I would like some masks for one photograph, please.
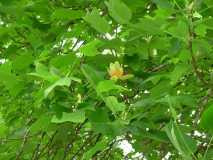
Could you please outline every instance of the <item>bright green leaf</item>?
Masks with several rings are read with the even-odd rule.
[[[132,17],[132,15],[131,11],[126,4],[121,1],[123,0],[109,0],[109,2],[106,2],[106,4],[108,8],[109,13],[118,23],[123,24],[128,24]]]
[[[110,27],[107,21],[102,17],[101,17],[99,12],[98,9],[94,8],[92,12],[87,14],[84,18],[84,20],[88,23],[95,29],[99,32],[102,33],[106,33],[110,31]]]
[[[106,97],[105,100],[106,106],[109,107],[110,110],[114,113],[116,113],[120,111],[124,111],[125,109],[125,104],[123,103],[119,103],[116,97],[112,96],[108,96],[110,97]]]
[[[96,89],[98,90],[96,91],[101,93],[104,92],[108,92],[112,90],[119,90],[117,91],[127,90],[127,89],[119,85],[115,84],[115,82],[111,80],[103,80],[105,81],[100,81],[98,84]]]
[[[213,126],[212,122],[213,118],[213,105],[212,105],[208,107],[203,113],[201,117],[201,121],[200,123],[201,127],[207,130],[212,133],[213,133]]]
[[[53,116],[51,122],[54,123],[62,123],[67,122],[80,123],[84,122],[85,118],[86,120],[85,113],[84,111],[79,111],[81,110],[74,112],[73,113],[69,113],[63,112],[62,116],[60,117]]]

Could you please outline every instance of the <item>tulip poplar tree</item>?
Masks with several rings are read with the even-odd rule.
[[[7,160],[162,160],[211,160],[213,156],[213,56],[213,0],[208,0],[0,0],[0,160]],[[125,146],[121,147],[123,142],[128,142],[132,150],[125,154]]]

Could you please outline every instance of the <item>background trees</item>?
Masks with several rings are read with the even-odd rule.
[[[68,159],[146,159],[162,159],[166,157],[173,159],[199,159],[208,160],[213,157],[213,151],[211,145],[213,128],[212,123],[213,112],[212,99],[213,87],[212,83],[213,73],[212,66],[213,4],[211,0],[174,0],[168,1],[158,0],[32,0],[0,0],[0,85],[1,89],[0,96],[0,159],[9,160]],[[118,144],[126,139],[132,146],[134,150],[130,154],[124,156]]]

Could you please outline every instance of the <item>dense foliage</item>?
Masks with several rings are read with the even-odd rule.
[[[213,46],[213,0],[208,0],[0,0],[0,160],[7,160],[81,160],[106,160],[139,159],[156,160],[161,159],[210,160],[213,156],[212,138],[213,130]],[[125,140],[132,145],[132,151],[125,155],[120,145]]]

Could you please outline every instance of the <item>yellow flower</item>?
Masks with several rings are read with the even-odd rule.
[[[120,63],[116,61],[115,63],[110,63],[110,65],[108,71],[109,74],[111,79],[115,79],[115,80],[120,78],[123,77],[124,72],[123,69],[122,65],[118,64]]]

